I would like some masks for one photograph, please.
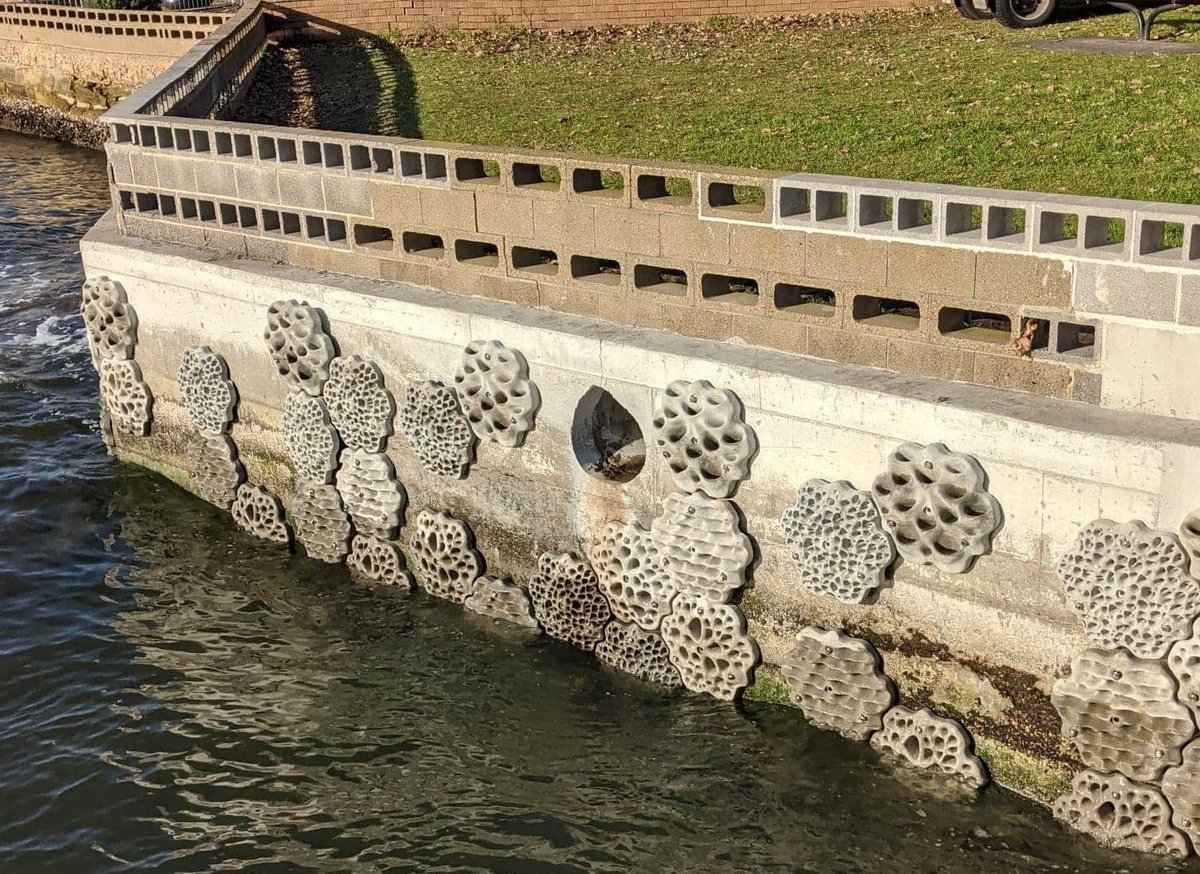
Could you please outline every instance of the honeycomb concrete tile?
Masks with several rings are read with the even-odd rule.
[[[537,568],[530,580],[528,589],[535,615],[544,630],[551,636],[585,650],[593,650],[603,637],[604,627],[613,618],[608,603],[600,590],[596,575],[587,560],[573,553],[556,554],[544,553],[539,559]]]
[[[849,738],[863,740],[882,728],[884,714],[895,702],[896,692],[891,680],[884,675],[880,656],[869,642],[854,638],[840,631],[806,627],[797,634],[796,645],[779,664],[789,686],[791,698],[812,724],[835,731]]]
[[[331,420],[342,440],[348,447],[369,452],[382,452],[392,431],[395,405],[391,395],[384,386],[383,375],[376,364],[357,355],[334,358],[329,365],[329,376],[321,391]]]
[[[707,381],[676,380],[667,386],[652,420],[655,443],[671,471],[676,487],[683,492],[701,491],[712,498],[727,498],[734,494],[740,482],[749,475],[750,464],[757,450],[757,441],[754,431],[744,422],[744,411],[740,400],[732,391],[716,388]]]
[[[869,493],[857,490],[849,483],[812,479],[799,489],[796,503],[783,513],[782,526],[792,559],[800,572],[799,581],[814,594],[828,594],[847,604],[861,603],[871,597],[883,584],[896,554],[891,538],[883,529],[879,512]]]
[[[337,488],[358,532],[388,540],[394,537],[402,521],[407,497],[402,485],[397,481],[392,463],[385,454],[368,452],[356,449],[345,449],[341,456],[341,465],[336,475]]]
[[[607,598],[614,617],[621,623],[633,623],[647,631],[658,631],[676,593],[663,566],[657,546],[651,535],[635,522],[624,523],[615,521],[606,526],[588,554],[602,592]]]
[[[886,472],[875,480],[871,493],[901,556],[914,564],[935,566],[946,573],[967,573],[977,558],[990,550],[992,538],[1003,520],[999,502],[986,490],[986,474],[973,457],[949,451],[943,444],[922,445],[909,443],[896,448],[889,458]]]
[[[296,537],[309,557],[329,563],[339,563],[347,557],[352,531],[351,522],[336,488],[332,485],[299,481],[292,509]]]
[[[663,620],[661,632],[669,651],[671,661],[679,671],[684,686],[692,691],[708,694],[722,700],[734,700],[741,691],[752,682],[754,671],[761,659],[758,645],[748,633],[745,619],[739,608],[730,604],[715,603],[704,596],[682,591],[673,601],[671,613]]]
[[[679,687],[683,684],[678,669],[671,663],[667,646],[661,635],[642,629],[638,625],[612,621],[605,627],[602,640],[596,645],[595,652],[600,659],[615,668],[638,677],[643,680],[671,687]]]
[[[1082,527],[1072,548],[1060,560],[1057,570],[1073,609],[1093,643],[1107,648],[1124,647],[1139,658],[1155,659],[1164,657],[1173,643],[1189,635],[1192,621],[1200,614],[1200,584],[1187,572],[1188,558],[1174,534],[1150,530],[1140,522],[1120,524],[1101,518]]]
[[[465,348],[454,380],[461,406],[475,435],[481,440],[494,442],[509,448],[520,447],[526,435],[534,427],[536,414],[540,405],[540,397],[537,387],[529,378],[528,365],[520,351],[506,348],[500,341],[474,341]]]
[[[1070,790],[1054,802],[1053,810],[1055,817],[1072,828],[1089,835],[1103,846],[1184,858],[1190,852],[1183,832],[1172,826],[1172,810],[1163,794],[1156,787],[1131,781],[1121,774],[1086,769],[1075,776]],[[1194,797],[1197,784],[1193,783],[1190,789]]]
[[[334,344],[324,329],[320,313],[310,305],[292,300],[280,300],[269,306],[264,334],[273,362],[279,374],[292,386],[314,396],[320,394],[322,385],[329,376],[329,365],[334,356]]]
[[[244,483],[238,487],[230,512],[238,526],[251,535],[272,542],[286,545],[290,543],[290,533],[285,521],[284,509],[278,498],[262,487],[248,483]]]
[[[1192,626],[1192,630],[1190,635],[1172,646],[1168,653],[1167,664],[1169,670],[1178,684],[1177,698],[1190,709],[1195,719],[1200,725],[1200,618]]]
[[[1168,766],[1181,764],[1181,750],[1197,732],[1189,710],[1176,699],[1176,682],[1161,662],[1137,659],[1124,650],[1089,649],[1082,652],[1072,663],[1070,675],[1056,682],[1052,690],[1051,701],[1061,717],[1063,734],[1074,743],[1085,766],[1100,771],[1117,771],[1138,782],[1155,782]]]
[[[146,436],[150,431],[152,421],[153,399],[149,389],[142,377],[141,369],[134,360],[101,357],[99,370],[101,399],[115,430],[121,433],[133,436]]]
[[[134,309],[129,305],[125,291],[121,285],[105,276],[86,280],[82,288],[80,310],[84,323],[93,363],[98,369],[100,358],[128,359],[133,357],[136,341],[137,318]]]
[[[475,436],[466,418],[460,410],[457,395],[453,390],[436,381],[429,380],[409,385],[397,419],[401,431],[426,470],[439,476],[459,478],[465,477],[473,458]]]
[[[939,717],[927,708],[916,711],[898,704],[884,715],[882,729],[871,736],[871,745],[878,750],[892,755],[905,764],[918,769],[935,771],[959,780],[972,789],[981,790],[989,781],[983,762],[973,752],[973,741],[966,729],[955,720]]]
[[[1200,847],[1200,740],[1194,740],[1185,747],[1182,754],[1182,763],[1167,770],[1162,778],[1162,791],[1173,812],[1171,819],[1173,825],[1187,835],[1193,846]]]
[[[226,432],[233,421],[237,403],[237,393],[234,384],[229,378],[229,372],[225,360],[206,346],[185,348],[177,374],[177,383],[183,403],[196,429],[205,435],[218,435]]]
[[[651,536],[667,578],[668,588],[701,596],[719,602],[728,602],[746,583],[745,573],[753,558],[752,544],[748,536],[742,532],[739,514],[730,501],[713,499],[700,492],[693,494],[669,493],[663,501],[663,514],[651,523]]]
[[[201,498],[227,511],[234,501],[238,487],[245,481],[245,472],[238,458],[236,446],[227,435],[209,436],[197,433],[190,437],[186,453],[188,472]]]
[[[475,582],[470,594],[464,603],[464,607],[473,612],[522,627],[540,632],[541,628],[533,614],[532,604],[528,594],[522,587],[507,580],[481,575]]]
[[[374,582],[411,589],[413,585],[412,577],[407,569],[403,554],[398,545],[391,541],[368,535],[360,534],[355,536],[351,542],[346,562],[352,573]]]
[[[477,580],[483,572],[483,559],[475,549],[473,532],[466,523],[446,513],[424,510],[419,513],[410,531],[410,543],[418,584],[433,595],[462,605],[472,593]]]
[[[1181,525],[1179,534],[1180,540],[1189,557],[1189,571],[1193,578],[1200,580],[1200,510],[1195,510],[1186,517]]]
[[[290,390],[285,400],[283,411],[283,443],[297,478],[316,484],[327,484],[333,481],[341,448],[341,441],[331,421],[324,401],[301,390]]]

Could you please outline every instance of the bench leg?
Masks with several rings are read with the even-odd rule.
[[[1186,4],[1178,3],[1170,3],[1149,9],[1144,12],[1143,9],[1131,3],[1120,0],[1108,0],[1107,5],[1134,15],[1138,24],[1139,34],[1138,38],[1142,41],[1149,41],[1152,26],[1157,18],[1164,13],[1182,8]]]

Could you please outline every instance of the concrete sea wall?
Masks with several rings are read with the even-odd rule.
[[[814,721],[978,788],[986,774],[1048,802],[1066,822],[1111,843],[1182,855],[1191,849],[1200,748],[1196,728],[1200,548],[1200,408],[1188,376],[1200,350],[1200,208],[515,151],[225,123],[260,61],[267,23],[253,4],[106,116],[113,210],[84,241],[85,306],[109,435],[118,456],[155,468],[224,508],[248,531],[349,566],[366,579],[424,586],[430,593],[552,634],[626,670],[722,698],[779,691]],[[1105,812],[1114,798],[1132,813],[1118,829]]]

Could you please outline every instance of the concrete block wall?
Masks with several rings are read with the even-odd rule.
[[[99,53],[177,58],[189,44],[205,38],[219,28],[229,17],[229,13],[208,11],[173,12],[98,9],[23,3],[0,3],[0,40],[47,44]]]

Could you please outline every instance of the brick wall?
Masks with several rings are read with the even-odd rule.
[[[857,11],[929,5],[930,0],[435,0],[286,0],[277,4],[305,15],[329,20],[370,32],[414,31],[426,28],[449,29],[478,29],[504,25],[528,26],[546,29],[575,29],[607,24],[624,25],[701,20],[719,15],[763,17],[842,11]]]

